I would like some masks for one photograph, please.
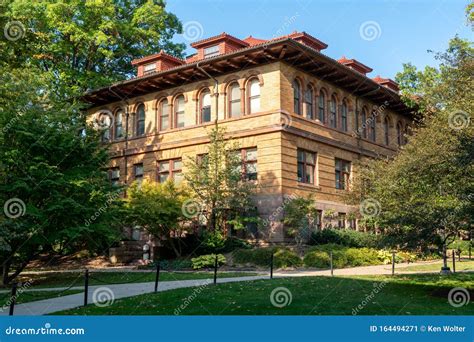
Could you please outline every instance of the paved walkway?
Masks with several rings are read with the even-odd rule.
[[[15,315],[43,315],[78,307],[83,305],[84,297],[84,293],[70,295],[21,304],[15,306]],[[104,287],[108,289],[112,292],[115,300],[118,299],[154,292],[154,282],[146,282],[144,283],[116,284],[112,285],[95,285],[89,287],[89,303],[93,303],[94,292],[101,293],[107,293]],[[379,265],[377,266],[372,266],[337,269],[334,270],[334,276],[359,275],[388,275],[392,273],[391,265]],[[194,280],[164,281],[160,282],[158,292],[181,288],[192,287],[197,287],[212,284],[213,279],[198,279]],[[329,270],[296,270],[294,271],[282,271],[274,272],[274,277],[326,276],[332,275]],[[227,278],[218,278],[217,283],[224,283],[268,279],[268,273],[256,276],[250,276]],[[414,272],[403,271],[402,268],[408,266],[408,264],[397,264],[396,274],[413,274]],[[65,288],[44,288],[37,291],[59,291]],[[8,309],[0,309],[0,316],[4,315],[8,315]],[[428,264],[432,262],[423,262],[421,263],[409,263],[410,266]],[[73,290],[82,290],[83,286],[70,288]],[[417,273],[434,273],[436,272],[415,272]],[[27,291],[35,291],[31,289]]]

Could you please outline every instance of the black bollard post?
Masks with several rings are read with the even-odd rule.
[[[392,277],[395,273],[395,252],[392,252]]]
[[[453,273],[455,273],[456,272],[455,263],[456,262],[455,259],[456,254],[454,249],[452,252],[452,257],[453,269]]]
[[[156,273],[155,283],[154,292],[156,293],[158,289],[159,278],[160,274],[160,262],[157,262]]]
[[[18,284],[16,282],[12,284],[11,295],[10,300],[9,315],[12,316],[14,312],[14,307],[16,302],[16,298],[17,288]]]
[[[270,279],[273,279],[273,275],[274,259],[274,253],[272,253],[271,256],[270,271]]]
[[[85,272],[84,284],[85,288],[84,293],[84,306],[87,306],[88,302],[88,296],[89,278],[89,271],[87,268]]]
[[[330,262],[331,276],[335,275],[332,273],[334,273],[333,270],[333,253],[331,250],[330,255]]]
[[[217,275],[218,261],[218,257],[216,254],[215,258],[214,273],[214,285],[216,285],[217,281]]]

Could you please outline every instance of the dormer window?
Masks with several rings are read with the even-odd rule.
[[[156,63],[152,63],[144,65],[144,74],[148,74],[155,71],[156,69]]]
[[[215,45],[204,49],[204,58],[207,58],[217,56],[219,53],[219,46],[217,45]]]

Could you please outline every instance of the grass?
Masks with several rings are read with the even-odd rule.
[[[362,315],[465,315],[474,313],[474,302],[456,309],[448,303],[447,294],[451,287],[463,287],[471,289],[471,297],[474,287],[474,274],[465,273],[446,276],[423,274],[413,274],[393,276],[309,277],[283,278],[271,280],[262,280],[222,284],[197,288],[185,288],[167,291],[155,294],[148,294],[116,300],[113,305],[106,307],[87,306],[57,313],[64,315],[224,315],[351,315],[355,313]],[[282,286],[291,292],[292,300],[290,304],[281,308],[273,306],[270,299],[272,291]]]
[[[30,302],[42,300],[44,299],[60,297],[73,294],[80,293],[83,291],[79,290],[69,290],[58,294],[58,291],[34,291],[19,293],[16,299],[16,304],[20,304]],[[0,293],[0,307],[6,306],[10,306],[10,294],[4,293]]]
[[[442,265],[442,261],[439,262],[421,265],[402,267],[396,268],[401,271],[418,272],[430,271],[435,272],[440,271]],[[474,260],[462,259],[460,263],[456,258],[456,271],[474,271]],[[448,266],[452,269],[452,258],[448,262]]]
[[[84,273],[72,272],[56,272],[52,273],[36,273],[20,276],[18,280],[22,282],[30,281],[33,288],[68,287],[73,285],[78,286],[83,286],[84,282]],[[124,283],[154,282],[156,276],[155,272],[104,272],[98,272],[90,271],[89,285],[102,285],[115,283],[119,284]],[[208,272],[204,271],[198,272],[170,272],[162,271],[160,274],[160,281],[186,280],[195,279],[207,279],[213,277],[213,272]],[[218,277],[231,277],[252,276],[257,274],[255,273],[230,272],[219,272]]]

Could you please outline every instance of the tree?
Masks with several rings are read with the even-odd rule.
[[[290,236],[294,237],[297,244],[300,245],[305,241],[307,241],[310,237],[311,232],[317,229],[318,212],[314,205],[315,201],[311,195],[306,198],[302,197],[297,197],[285,202],[284,207],[284,214],[283,223],[290,228],[287,231]]]
[[[232,220],[240,222],[234,226],[244,226],[241,224],[253,219],[247,214],[255,212],[255,207],[252,202],[252,196],[254,192],[255,184],[251,181],[246,180],[242,168],[242,163],[240,155],[240,150],[237,144],[229,142],[225,135],[225,130],[220,128],[213,128],[209,134],[208,153],[197,159],[190,158],[186,163],[187,171],[184,177],[192,191],[192,195],[195,200],[194,206],[199,208],[210,232],[219,231],[224,232],[227,221]]]
[[[3,0],[0,5],[0,28],[6,28],[10,39],[0,40],[1,59],[11,67],[16,67],[29,63],[54,76],[58,86],[70,96],[82,95],[83,91],[109,85],[113,81],[122,80],[132,75],[134,71],[131,63],[133,59],[156,53],[163,50],[178,57],[183,57],[184,44],[175,44],[171,40],[175,33],[182,33],[182,26],[177,17],[165,9],[166,3],[161,0],[107,0],[85,1],[81,0],[61,1],[50,0],[40,1],[18,0]]]
[[[436,244],[440,250],[451,239],[455,238],[462,230],[472,229],[474,211],[472,197],[474,190],[474,126],[471,121],[471,114],[474,108],[474,88],[472,78],[474,71],[474,64],[472,43],[457,37],[451,40],[447,52],[435,54],[440,63],[439,68],[427,68],[422,72],[411,66],[404,65],[404,70],[395,77],[400,84],[402,93],[409,103],[415,100],[419,106],[421,117],[420,123],[398,155],[391,159],[368,161],[361,165],[359,176],[354,182],[349,200],[351,204],[361,203],[361,213],[376,219],[378,227],[391,238],[391,244],[405,248],[424,249]]]
[[[0,254],[2,262],[2,282],[6,284],[12,281],[30,261],[42,253],[66,253],[86,248],[91,251],[103,251],[119,236],[113,210],[120,203],[118,191],[110,186],[105,170],[108,160],[107,147],[101,144],[96,130],[86,124],[85,118],[74,103],[58,101],[48,88],[50,78],[33,68],[19,70],[3,70],[0,76],[0,154],[0,203],[4,204],[4,215],[0,216]]]
[[[138,225],[142,227],[160,241],[167,241],[177,256],[181,256],[181,250],[180,237],[185,233],[186,229],[185,222],[187,219],[182,210],[183,205],[188,197],[186,191],[183,187],[177,187],[172,180],[164,183],[158,183],[145,181],[139,186],[136,182],[128,189],[125,208],[126,221],[131,225]]]

